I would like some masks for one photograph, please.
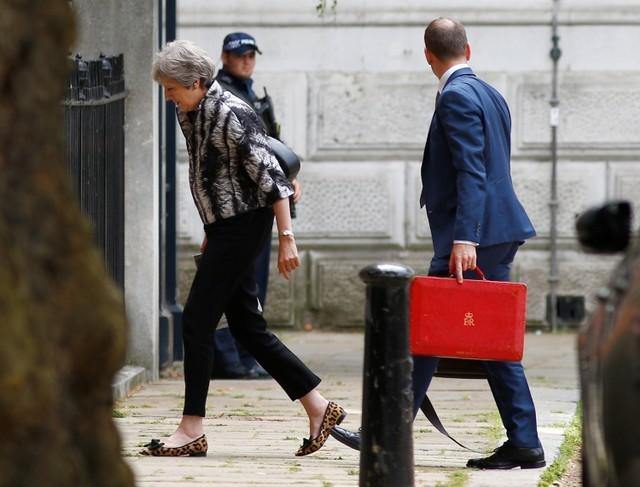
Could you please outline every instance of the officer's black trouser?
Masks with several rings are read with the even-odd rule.
[[[281,386],[292,400],[298,399],[314,389],[321,380],[268,330],[260,309],[257,296],[258,291],[254,276],[254,260],[270,236],[273,223],[273,213],[271,207],[252,211],[205,226],[208,242],[197,271],[183,313],[185,396],[184,414],[204,417],[206,401],[213,363],[215,326],[225,312],[231,333],[256,359]]]

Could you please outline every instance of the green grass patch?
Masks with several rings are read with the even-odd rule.
[[[479,421],[483,422],[488,424],[488,428],[483,432],[483,436],[495,441],[500,440],[504,435],[503,427],[499,413],[496,411],[488,413],[481,413],[476,415]]]
[[[549,386],[551,385],[551,381],[547,377],[543,376],[533,376],[528,379],[528,383],[540,386]]]
[[[565,431],[564,439],[561,445],[559,455],[551,465],[545,470],[540,479],[538,487],[549,487],[559,480],[566,470],[571,459],[581,445],[581,416],[581,404],[578,404],[575,416]]]
[[[435,487],[464,487],[468,485],[469,479],[469,472],[462,470],[460,471],[456,471],[449,474],[446,482],[437,482]]]
[[[128,416],[128,415],[125,411],[118,409],[113,409],[112,412],[112,418],[123,418]]]
[[[320,474],[316,475],[315,474],[312,478],[320,481],[322,487],[333,487],[333,483],[325,479],[324,475]]]
[[[253,414],[249,411],[244,409],[235,409],[237,410],[233,410],[228,413],[227,412],[227,416],[232,417],[245,417],[250,416]]]

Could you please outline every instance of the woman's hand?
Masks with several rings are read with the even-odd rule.
[[[291,230],[291,222],[288,198],[284,198],[277,201],[273,204],[273,209],[277,225],[279,238],[278,261],[278,267],[279,273],[288,281],[290,273],[294,271],[300,264],[298,253],[293,233]]]
[[[300,262],[295,242],[293,235],[287,236],[281,236],[279,237],[278,266],[279,272],[284,278],[288,280],[290,275],[300,264]]]

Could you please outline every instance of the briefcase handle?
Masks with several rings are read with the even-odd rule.
[[[474,270],[482,280],[487,280],[486,277],[484,273],[479,266],[476,266]],[[454,274],[450,274],[450,276],[448,277],[454,278],[455,276]]]

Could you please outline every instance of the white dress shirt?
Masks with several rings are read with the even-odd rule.
[[[466,63],[463,63],[452,66],[439,78],[438,93],[441,94],[444,87],[452,74],[457,71],[464,68],[468,68],[470,66]]]

